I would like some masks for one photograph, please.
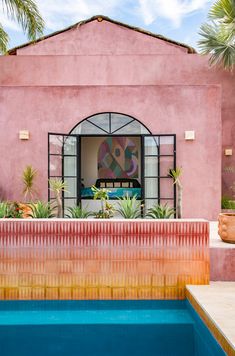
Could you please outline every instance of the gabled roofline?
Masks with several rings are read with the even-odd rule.
[[[57,31],[45,36],[41,37],[34,41],[31,41],[21,45],[8,50],[7,54],[10,55],[15,55],[17,54],[17,50],[28,46],[42,41],[49,38],[70,30],[75,29],[83,25],[93,21],[96,20],[100,22],[104,20],[123,27],[133,30],[152,37],[168,42],[168,43],[176,45],[187,49],[188,53],[197,53],[195,49],[194,48],[183,43],[178,42],[170,39],[161,35],[150,32],[141,28],[140,28],[123,23],[112,19],[106,16],[100,15],[96,15],[90,18],[79,22],[64,29]]]

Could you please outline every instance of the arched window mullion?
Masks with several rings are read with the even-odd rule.
[[[134,119],[132,119],[132,120],[125,124],[120,127],[112,132],[110,133],[113,134],[117,132],[123,128],[127,126],[136,120]]]
[[[88,122],[97,128],[101,130],[107,134],[108,134],[110,133],[101,127],[97,125],[88,119],[86,121]]]

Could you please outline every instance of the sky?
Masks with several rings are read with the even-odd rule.
[[[145,29],[154,33],[160,34],[169,38],[189,45],[197,49],[197,42],[199,38],[198,33],[201,24],[206,21],[209,8],[214,1],[212,0],[35,0],[46,23],[46,26],[44,34],[48,34],[64,28],[95,15],[105,15],[115,20]],[[28,41],[17,23],[7,18],[1,10],[0,15],[0,21],[10,36],[10,42],[9,49]]]

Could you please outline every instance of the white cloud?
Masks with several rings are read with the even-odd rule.
[[[164,18],[171,21],[175,27],[179,27],[183,18],[188,15],[195,11],[203,9],[210,0],[138,0],[139,4],[139,8],[138,10],[139,16],[141,16],[145,24],[149,25],[155,21],[158,17]]]
[[[44,19],[46,23],[46,27],[51,30],[56,30],[90,17],[99,14],[115,17],[115,13],[122,4],[125,0],[81,0],[38,0],[37,3]]]

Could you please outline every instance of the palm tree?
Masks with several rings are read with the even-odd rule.
[[[210,10],[208,15],[209,23],[206,23],[201,26],[199,34],[202,37],[198,43],[201,54],[209,54],[210,56],[209,63],[212,65],[222,66],[226,69],[232,70],[235,63],[235,0],[217,0],[212,6]]]
[[[37,6],[34,0],[0,0],[2,7],[3,12],[10,18],[18,22],[21,26],[24,32],[30,40],[34,41],[37,37],[42,35],[44,27],[44,22],[40,14]],[[2,25],[0,22],[0,53],[7,53],[7,47],[9,42],[9,38],[8,34],[4,30]]]

